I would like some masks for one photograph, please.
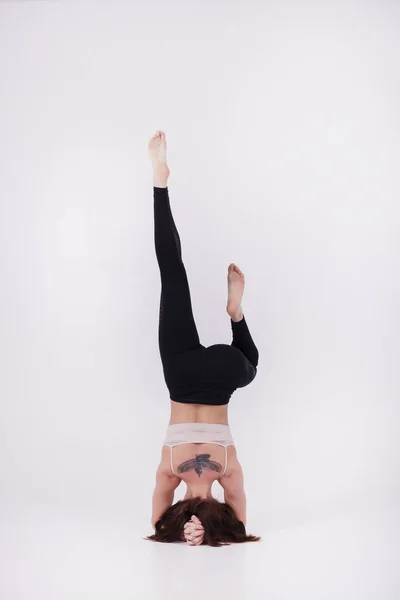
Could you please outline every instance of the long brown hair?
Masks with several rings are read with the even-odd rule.
[[[259,541],[261,537],[247,534],[243,522],[238,519],[232,507],[227,503],[211,498],[205,499],[197,497],[179,501],[167,509],[155,524],[155,533],[143,539],[167,543],[183,541],[184,524],[191,519],[192,515],[196,515],[204,527],[204,537],[202,545],[219,546],[247,542]]]

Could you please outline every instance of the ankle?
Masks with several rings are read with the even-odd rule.
[[[232,321],[237,322],[241,321],[243,318],[243,311],[241,307],[234,313],[230,314]]]
[[[168,179],[170,174],[170,170],[166,164],[160,164],[156,163],[158,164],[153,165],[153,181],[154,187],[160,187],[165,188],[168,184]]]
[[[154,172],[153,177],[153,183],[154,187],[166,188],[168,185],[168,175]]]
[[[168,182],[165,180],[160,180],[156,178],[153,178],[153,187],[158,188],[167,188],[168,186]]]

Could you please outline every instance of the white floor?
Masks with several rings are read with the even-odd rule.
[[[157,544],[140,539],[150,531],[144,523],[140,528],[129,522],[123,524],[119,516],[114,519],[94,519],[53,511],[46,507],[26,508],[10,504],[1,506],[1,570],[0,597],[4,600],[73,600],[190,599],[219,598],[278,600],[394,600],[400,599],[399,554],[399,532],[400,512],[390,507],[375,508],[358,514],[350,513],[324,519],[309,519],[301,525],[284,527],[274,531],[265,523],[250,528],[263,536],[263,542],[222,548],[190,547],[184,544]]]

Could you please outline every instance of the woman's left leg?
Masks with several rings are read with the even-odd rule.
[[[159,347],[162,360],[164,364],[176,354],[181,353],[201,347],[192,309],[190,291],[185,267],[182,258],[180,238],[174,221],[171,209],[168,188],[162,188],[154,187],[154,222],[155,248],[161,276],[161,291],[159,321]]]

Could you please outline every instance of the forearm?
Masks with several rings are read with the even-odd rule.
[[[225,492],[224,495],[225,502],[231,506],[235,513],[238,519],[243,522],[244,525],[246,525],[246,496],[244,491],[240,492],[236,492],[232,494]]]
[[[155,525],[165,511],[172,505],[174,497],[174,491],[161,492],[156,488],[153,493],[152,506],[152,515],[151,522],[154,529]]]

